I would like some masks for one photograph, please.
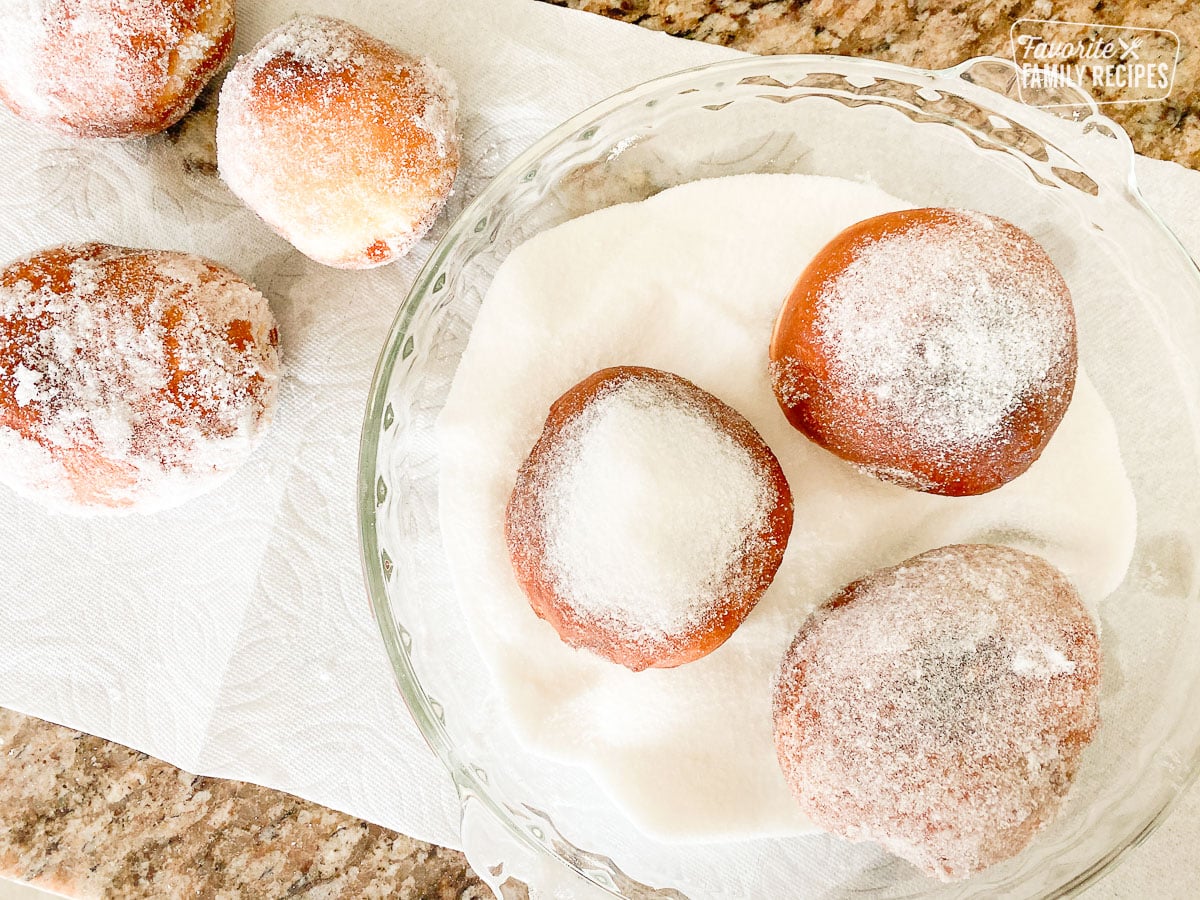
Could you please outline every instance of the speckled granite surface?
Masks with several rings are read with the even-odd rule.
[[[251,785],[194,776],[129,749],[0,708],[0,875],[19,878],[66,894],[91,897],[335,897],[476,898],[490,895],[459,855],[281,793]],[[1169,101],[1105,109],[1127,129],[1140,153],[1200,167],[1200,4],[1179,0],[1060,2],[877,0],[790,2],[779,0],[549,0],[679,35],[761,53],[816,52],[866,56],[926,67],[942,67],[975,55],[1007,53],[1009,23],[1019,16],[1172,28],[1184,39],[1175,86]],[[1147,875],[1192,853],[1189,832],[1175,825],[1182,813],[1200,821],[1200,791],[1194,789],[1183,799],[1181,810],[1121,870],[1087,893],[1100,899],[1136,896]],[[1191,885],[1181,878],[1178,898],[1188,897]]]
[[[942,68],[982,54],[1010,57],[1009,28],[1020,17],[1174,30],[1182,40],[1174,87],[1167,101],[1105,106],[1104,112],[1126,128],[1138,153],[1200,169],[1200,3],[1190,0],[960,0],[954,3],[931,0],[731,0],[549,0],[559,5],[590,11],[676,35],[762,54],[795,53],[826,53],[868,57],[925,68]]]
[[[194,776],[128,748],[0,708],[0,872],[70,895],[117,897],[409,897],[435,900],[474,900],[492,895],[467,867],[460,853],[421,842],[285,794],[243,783]]]

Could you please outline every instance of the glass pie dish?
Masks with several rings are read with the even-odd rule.
[[[501,895],[522,882],[537,896],[722,897],[774,896],[786,884],[789,896],[859,897],[1061,896],[1097,878],[1160,823],[1200,762],[1200,652],[1197,551],[1200,546],[1200,381],[1193,358],[1200,343],[1200,272],[1137,192],[1129,138],[1071,85],[1041,92],[1038,109],[1020,101],[1013,62],[983,57],[940,72],[826,55],[739,59],[678,73],[617,94],[554,129],[499,174],[448,229],[400,310],[375,372],[362,437],[359,483],[361,541],[369,595],[401,692],[420,728],[454,780],[462,801],[462,842],[475,871]],[[1022,854],[965,882],[941,885],[870,844],[851,845],[826,835],[746,841],[730,846],[660,843],[638,833],[581,772],[523,751],[490,701],[491,683],[454,592],[440,534],[435,425],[490,281],[509,251],[539,232],[585,213],[701,178],[753,172],[804,172],[869,182],[916,205],[964,206],[992,212],[1057,240],[1059,263],[1076,299],[1081,359],[1112,413],[1138,505],[1138,540],[1128,577],[1099,610],[1105,661],[1101,727],[1060,815]]]

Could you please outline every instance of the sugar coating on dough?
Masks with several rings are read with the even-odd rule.
[[[219,171],[232,190],[281,235],[309,257],[332,266],[359,268],[387,263],[406,252],[432,226],[450,191],[458,165],[457,94],[449,74],[429,60],[408,55],[344,21],[304,14],[275,29],[237,63],[223,85],[219,106],[217,136]]]
[[[747,449],[722,429],[707,411],[653,381],[630,379],[609,384],[562,431],[549,465],[536,481],[538,521],[518,524],[542,529],[545,546],[546,576],[579,615],[619,631],[627,640],[661,641],[698,631],[721,610],[724,597],[738,586],[728,583],[740,554],[757,552],[765,519],[778,497]]]
[[[848,267],[826,284],[818,300],[815,330],[830,361],[830,377],[844,396],[865,398],[872,419],[910,445],[938,458],[986,446],[1004,437],[1006,421],[1032,391],[1053,395],[1068,390],[1075,370],[1069,363],[1075,324],[1065,284],[1048,256],[1023,232],[986,214],[965,210],[942,210],[943,221],[899,229],[858,246]],[[787,377],[793,364],[786,358],[772,364],[783,400],[793,406],[806,399],[802,386]],[[831,423],[828,427],[853,433],[863,407],[844,404],[845,421]],[[919,487],[914,473],[882,470],[875,474]]]
[[[215,263],[186,253],[136,250],[94,244],[56,248],[13,263],[0,274],[0,480],[19,491],[70,511],[152,510],[177,504],[215,485],[245,460],[272,416],[279,376],[276,326],[264,296],[249,284]]]
[[[1100,647],[1095,628],[1075,589],[1059,571],[1039,557],[1008,547],[978,544],[943,547],[866,577],[842,590],[806,622],[785,655],[775,682],[774,705],[776,751],[792,791],[813,823],[850,839],[874,841],[941,879],[963,878],[1019,852],[1056,813],[1099,720]]]
[[[82,135],[122,137],[158,131],[174,123],[186,112],[205,83],[223,61],[233,40],[234,0],[31,0],[0,7],[0,99],[22,116],[56,129]]]

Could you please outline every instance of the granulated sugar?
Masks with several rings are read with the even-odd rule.
[[[873,397],[876,413],[911,444],[941,454],[948,447],[974,447],[997,438],[1004,421],[1033,386],[1072,374],[1064,362],[1074,326],[1070,311],[1061,301],[1063,283],[1053,265],[1019,233],[977,212],[953,211],[951,224],[923,225],[886,235],[863,246],[845,271],[826,287],[818,308],[817,328],[831,360],[831,373],[847,390]],[[1038,388],[1052,394],[1063,389],[1061,383]]]
[[[706,411],[685,407],[664,389],[644,381],[629,380],[618,384],[593,401],[569,424],[550,477],[543,483],[542,502],[549,568],[558,590],[580,613],[617,624],[622,630],[654,636],[682,634],[702,624],[725,589],[728,572],[760,528],[773,498],[747,450],[718,428]]]
[[[967,545],[936,550],[858,582],[853,590],[809,619],[781,666],[775,695],[777,748],[794,790],[815,820],[847,838],[876,841],[941,878],[962,878],[1018,851],[1058,808],[1098,719],[1100,651],[1096,632],[1071,585],[1041,559],[1006,547]]]
[[[776,761],[772,737],[771,682],[780,660],[809,611],[850,581],[934,547],[1022,534],[1021,547],[1043,555],[1066,573],[1088,603],[1096,604],[1122,580],[1133,548],[1134,506],[1110,417],[1081,369],[1070,409],[1042,456],[1022,477],[989,494],[968,498],[935,497],[877,481],[811,443],[786,422],[766,372],[769,341],[781,304],[814,254],[847,225],[906,204],[866,184],[805,175],[750,175],[688,183],[640,202],[594,212],[542,233],[511,253],[491,283],[439,423],[441,532],[464,614],[496,684],[488,705],[533,754],[585,768],[624,816],[648,834],[680,841],[796,834],[811,828],[791,796]],[[776,579],[728,642],[695,663],[637,673],[562,643],[552,626],[535,616],[512,571],[502,523],[518,470],[542,430],[548,408],[564,391],[600,367],[639,364],[677,373],[715,394],[747,418],[778,457],[796,500],[791,540]],[[1057,665],[1030,643],[1028,665]],[[581,816],[573,827],[586,829],[595,816]]]
[[[98,244],[51,250],[8,267],[0,281],[0,397],[10,396],[21,413],[7,418],[0,429],[0,458],[3,480],[14,488],[75,512],[80,498],[81,467],[114,470],[98,476],[96,488],[106,505],[146,510],[174,505],[212,486],[242,463],[270,420],[277,390],[278,360],[274,320],[263,294],[231,273],[199,257],[168,251],[133,251]]]
[[[104,135],[133,127],[166,126],[170,121],[159,122],[162,110],[170,110],[184,97],[199,91],[196,74],[212,62],[205,59],[233,25],[233,0],[195,0],[186,4],[172,0],[88,0],[67,3],[62,0],[28,0],[6,13],[4,34],[0,34],[0,93],[27,115],[51,125],[65,121],[89,134]]]

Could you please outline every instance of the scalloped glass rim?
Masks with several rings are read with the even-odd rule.
[[[1007,119],[1050,143],[1079,166],[1079,173],[1067,172],[1066,184],[1087,191],[1070,176],[1084,173],[1084,182],[1097,178],[1120,191],[1158,226],[1164,239],[1186,257],[1185,249],[1138,193],[1133,168],[1134,150],[1122,127],[1103,115],[1087,92],[1068,84],[1059,88],[1073,107],[1031,107],[1014,100],[1016,68],[1012,61],[996,57],[978,57],[943,70],[925,70],[864,59],[834,56],[796,55],[737,59],[687,69],[631,87],[588,108],[547,133],[504,168],[459,215],[434,250],[398,312],[373,375],[360,444],[358,490],[360,544],[368,596],[402,696],[429,745],[448,770],[465,806],[477,801],[510,838],[537,856],[547,856],[612,896],[620,895],[595,881],[562,854],[515,824],[492,795],[483,771],[461,759],[447,731],[439,705],[424,691],[410,654],[411,638],[393,617],[386,586],[393,564],[381,550],[377,532],[378,448],[386,417],[393,415],[387,407],[388,387],[397,362],[412,346],[408,331],[419,306],[442,285],[433,283],[458,239],[476,229],[512,185],[535,177],[538,161],[557,146],[578,136],[613,111],[672,86],[681,86],[700,76],[727,73],[731,77],[757,77],[772,69],[795,67],[860,80],[863,84],[844,90],[847,105],[854,105],[854,94],[868,96],[875,75],[927,80],[929,89],[952,87],[961,97],[977,96],[1003,108]],[[1200,771],[1200,751],[1198,747],[1175,794],[1130,831],[1126,839],[1054,890],[1051,897],[1074,893],[1112,868],[1125,852],[1141,843],[1167,817],[1179,795]],[[1099,145],[1079,139],[1093,131],[1111,139]],[[1026,156],[1030,168],[1047,161]],[[970,136],[971,130],[955,124]]]

